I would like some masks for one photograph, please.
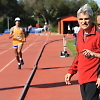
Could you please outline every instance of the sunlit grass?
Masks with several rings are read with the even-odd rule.
[[[76,46],[74,46],[74,41],[72,40],[68,40],[67,43],[67,45],[70,50],[75,57],[76,54]]]

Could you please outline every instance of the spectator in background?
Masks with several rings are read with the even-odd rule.
[[[77,42],[77,46],[76,44],[78,54],[77,54],[75,59],[72,65],[69,69],[66,75],[65,76],[65,81],[67,85],[71,84],[70,82],[73,75],[77,73],[78,70],[78,81],[80,85],[80,87],[82,98],[84,100],[99,100],[99,96],[100,80],[100,30],[97,30],[97,28],[95,24],[94,26],[93,19],[93,12],[91,8],[88,4],[86,4],[78,10],[77,13],[78,22],[81,29],[80,30],[78,34]]]
[[[70,24],[68,24],[67,29],[67,34],[71,34],[71,28]]]
[[[31,28],[32,30],[32,25],[29,25],[28,28],[28,33],[30,33]]]
[[[45,24],[43,28],[44,32],[44,35],[47,35],[49,28],[47,22],[45,22]]]
[[[77,35],[80,29],[80,28],[77,24],[74,28],[73,26],[74,34],[73,32],[74,40],[74,45],[76,45],[77,39]]]
[[[27,38],[32,28],[32,25],[29,25],[26,29],[25,27],[26,36]]]

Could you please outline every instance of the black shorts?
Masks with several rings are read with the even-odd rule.
[[[90,82],[80,85],[81,92],[83,100],[99,100],[99,90],[96,85],[96,82]]]

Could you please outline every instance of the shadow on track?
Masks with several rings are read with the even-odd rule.
[[[54,87],[68,86],[68,85],[65,84],[65,82],[57,82],[57,83],[46,83],[46,84],[37,84],[37,85],[30,85],[30,87],[35,87],[35,88],[53,88]],[[71,81],[72,85],[78,85],[78,81],[77,80]],[[69,86],[70,86],[70,85]]]

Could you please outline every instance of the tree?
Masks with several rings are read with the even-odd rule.
[[[18,2],[16,0],[0,0],[0,25],[2,23],[2,26],[0,28],[1,30],[4,30],[5,28],[7,28],[7,19],[9,17],[9,18],[12,18],[12,20],[14,20],[14,19],[16,16],[20,16],[23,13],[23,7],[18,4]],[[13,21],[10,20],[10,25],[12,25]],[[23,14],[23,15],[25,15]],[[1,28],[2,27],[2,28]]]
[[[17,0],[19,1],[15,0],[0,0],[0,7],[1,11],[0,12],[0,16],[3,18],[7,18],[7,16],[12,17],[12,20],[14,20],[13,18],[17,17],[18,16],[22,18],[23,21],[24,19],[24,22],[25,26],[28,22],[28,24],[33,20],[34,23],[35,21],[30,17],[34,15],[34,17],[41,19],[40,21],[43,23],[48,22],[48,23],[53,25],[53,26],[57,25],[56,22],[57,22],[57,18],[66,16],[71,15],[72,15],[76,16],[77,10],[82,6],[87,3],[89,3],[95,13],[98,7],[97,3],[93,0]]]
[[[89,0],[89,3],[94,13],[94,23],[96,23],[96,14],[97,10],[99,7],[97,3],[93,0]]]
[[[44,20],[44,22],[47,22],[51,24],[52,23],[55,21],[57,21],[57,18],[60,17],[66,16],[71,14],[76,15],[76,13],[80,6],[81,6],[87,2],[87,0],[25,0],[23,1],[25,5],[25,9],[31,13],[32,15],[36,15],[42,17]]]
[[[57,17],[57,15],[60,9],[64,7],[65,6],[64,1],[66,0],[55,0],[57,1],[53,0],[24,0],[25,7],[26,11],[30,12],[32,15],[41,17],[45,20],[43,21],[46,22],[50,23],[54,21]],[[65,11],[64,9],[63,11]]]
[[[99,7],[97,3],[93,0],[89,0],[89,4],[91,7],[94,13],[94,15]]]

